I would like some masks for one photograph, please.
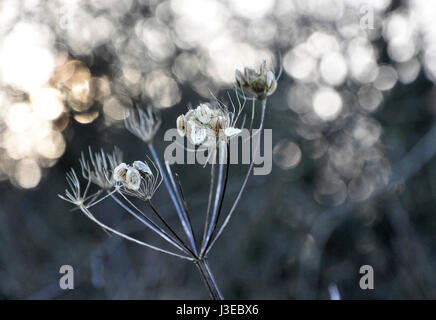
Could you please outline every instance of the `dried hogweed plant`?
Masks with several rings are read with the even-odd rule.
[[[164,168],[153,145],[153,139],[161,123],[159,116],[151,107],[146,110],[137,109],[131,110],[125,121],[126,129],[145,142],[152,157],[128,164],[123,162],[120,150],[116,148],[110,153],[89,151],[89,160],[83,153],[80,159],[81,175],[87,182],[83,189],[74,168],[65,175],[70,189],[65,191],[65,195],[59,195],[62,199],[75,205],[86,216],[106,231],[138,244],[166,254],[193,262],[199,271],[212,299],[224,299],[211,271],[207,258],[210,251],[228,224],[241,198],[254,165],[254,155],[252,158],[239,191],[228,212],[224,215],[222,211],[228,182],[230,157],[229,140],[240,133],[245,123],[245,117],[240,128],[237,127],[247,101],[252,101],[251,118],[249,132],[252,132],[257,101],[261,106],[261,112],[259,129],[252,133],[250,139],[256,134],[262,133],[265,115],[267,97],[275,91],[277,84],[277,79],[272,71],[268,71],[264,62],[258,71],[248,68],[241,72],[237,70],[235,74],[236,80],[235,90],[238,103],[236,108],[232,100],[230,108],[215,97],[214,103],[202,103],[195,108],[190,108],[187,113],[179,116],[176,123],[177,131],[181,136],[186,136],[189,142],[196,146],[203,146],[221,155],[217,165],[214,160],[210,162],[211,171],[210,188],[201,243],[196,240],[186,199],[178,175],[174,176],[170,166],[167,161]],[[139,240],[121,232],[103,223],[92,214],[91,208],[106,199],[111,199],[125,212],[141,222],[149,229],[168,243],[173,249],[165,249]],[[183,235],[178,234],[152,202],[153,195],[163,182],[183,229]],[[148,205],[149,212],[145,212],[132,202],[131,198],[138,198]],[[259,147],[260,138],[255,147],[255,155]],[[91,192],[91,185],[97,186],[97,190]],[[219,224],[222,217],[224,222]]]

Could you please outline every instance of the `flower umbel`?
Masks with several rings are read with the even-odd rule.
[[[208,103],[202,103],[194,109],[190,109],[186,114],[183,114],[178,117],[176,122],[178,133],[182,136],[186,135],[188,139],[192,144],[196,145],[215,146],[217,141],[226,141],[230,138],[240,133],[241,130],[232,126],[234,123],[232,114],[227,109],[220,106],[215,107]]]
[[[245,92],[249,94],[260,100],[264,99],[268,96],[274,93],[277,87],[277,81],[275,76],[273,72],[269,70],[266,70],[266,61],[263,62],[260,67],[259,72],[251,68],[245,67],[243,73],[238,70],[235,71],[235,75],[237,86]]]
[[[144,161],[134,161],[132,165],[128,165],[124,163],[119,163],[113,172],[113,180],[122,184],[123,188],[119,190],[125,194],[145,200],[151,199],[154,193],[157,189],[162,181],[162,179],[159,171],[152,161],[150,160],[154,168],[154,173],[151,169]]]

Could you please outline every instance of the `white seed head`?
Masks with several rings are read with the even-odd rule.
[[[114,169],[113,173],[113,177],[116,182],[121,182],[125,181],[126,177],[126,172],[127,174],[128,167],[125,163],[121,163]]]
[[[185,117],[183,114],[179,116],[176,121],[177,129],[177,131],[181,137],[185,136],[186,132],[186,124]]]
[[[194,121],[190,119],[187,123],[187,136],[191,143],[195,145],[198,145],[204,142],[207,136],[207,134],[206,129],[198,124]]]
[[[246,67],[244,69],[245,82],[249,84],[251,82],[255,80],[258,76],[257,72],[254,69]]]
[[[195,118],[195,111],[193,109],[189,109],[187,113],[185,115],[185,121],[191,120],[191,119]]]
[[[202,123],[204,124],[208,124],[211,120],[213,116],[213,112],[209,107],[207,104],[203,103],[196,108],[195,113],[196,118]]]
[[[149,166],[145,163],[141,161],[134,161],[133,163],[133,167],[139,171],[139,172],[143,177],[148,176],[152,176],[153,174]]]
[[[239,70],[236,70],[235,75],[237,85],[247,93],[259,99],[263,99],[267,96],[271,95],[276,89],[277,85],[277,81],[273,72],[266,70],[266,62],[264,61],[261,65],[258,72],[251,68],[245,67],[243,75]]]
[[[130,189],[135,191],[139,189],[141,184],[141,176],[137,169],[129,167],[126,174],[126,178],[124,184],[126,188]]]

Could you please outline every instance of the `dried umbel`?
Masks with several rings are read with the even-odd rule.
[[[159,186],[161,181],[158,169],[155,166],[155,174],[145,162],[139,161],[134,161],[132,165],[128,165],[124,163],[121,163],[116,166],[113,171],[113,180],[121,184],[124,188],[121,192],[146,200],[151,198],[156,190]]]
[[[122,154],[119,149],[115,147],[113,153],[109,154],[102,151],[93,153],[90,147],[89,150],[89,161],[86,160],[83,152],[79,161],[81,166],[82,176],[87,180],[97,185],[102,189],[107,190],[113,187],[115,182],[112,176],[112,172],[115,168],[116,165],[122,161]]]
[[[132,108],[127,112],[127,116],[125,120],[125,125],[128,130],[133,134],[148,144],[152,141],[161,124],[161,120],[159,116],[152,107],[148,107],[144,110],[139,108]]]
[[[230,138],[240,133],[241,130],[232,126],[232,114],[224,108],[218,107],[214,107],[208,103],[202,103],[194,109],[189,110],[186,114],[183,114],[178,117],[176,122],[178,133],[182,136],[187,136],[188,140],[194,145],[198,145],[202,144],[206,146],[216,145],[218,141],[226,141]]]
[[[245,67],[243,73],[238,70],[235,71],[235,75],[237,86],[249,94],[260,100],[264,99],[268,96],[274,93],[277,87],[277,81],[275,76],[273,72],[269,70],[266,70],[266,62],[264,61],[260,67],[259,72],[251,68]]]
[[[74,170],[67,174],[67,181],[70,187],[61,198],[75,205],[90,219],[106,231],[117,235],[127,240],[169,255],[192,261],[200,272],[213,299],[223,299],[207,262],[207,255],[228,224],[240,200],[254,166],[253,156],[241,187],[223,222],[219,221],[223,214],[224,203],[228,181],[231,148],[226,144],[223,152],[219,151],[220,161],[216,170],[215,161],[211,161],[211,183],[201,245],[196,241],[187,203],[179,176],[174,177],[169,162],[165,162],[166,174],[151,141],[161,123],[150,108],[146,111],[135,109],[126,120],[126,127],[133,133],[147,143],[154,161],[135,161],[130,164],[123,163],[118,150],[109,155],[102,152],[93,154],[90,150],[90,161],[85,160],[83,154],[81,159],[82,173],[87,180],[86,188],[82,189],[78,178]],[[240,90],[247,90],[254,95],[251,116],[250,132],[253,127],[256,101],[260,98],[262,107],[258,132],[262,132],[265,116],[267,96],[275,90],[276,80],[273,73],[265,70],[264,63],[259,72],[246,68],[244,74],[236,72],[239,87],[235,89],[236,103],[228,92],[229,103],[226,105],[215,97],[212,104],[203,103],[176,118],[179,135],[184,136],[195,145],[204,145],[211,149],[227,143],[229,139],[239,134],[245,123],[244,107],[247,100],[245,94],[241,94]],[[175,252],[136,239],[113,228],[96,218],[91,211],[99,203],[109,197],[121,208],[142,223],[151,231],[179,251]],[[163,180],[186,237],[179,236],[152,202],[152,197]],[[147,213],[129,199],[131,195],[145,202],[151,210]],[[98,185],[99,189],[93,193],[91,183]],[[256,145],[253,155],[257,152],[259,144]],[[211,155],[219,152],[214,148]],[[226,155],[228,161],[223,161]]]

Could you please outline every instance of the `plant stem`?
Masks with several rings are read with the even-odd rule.
[[[227,225],[235,210],[241,198],[246,186],[254,166],[254,158],[260,146],[260,141],[262,133],[264,123],[266,104],[266,99],[261,100],[262,107],[262,111],[260,125],[258,129],[255,134],[259,133],[260,137],[258,142],[256,145],[255,150],[253,154],[253,158],[250,164],[242,185],[240,190],[227,216],[215,237],[214,237],[205,253],[205,257],[206,256],[217,240],[220,236]]]
[[[194,262],[201,275],[204,282],[208,290],[210,295],[213,300],[223,300],[223,297],[217,285],[209,266],[205,258],[201,258],[203,259],[195,260]]]
[[[226,147],[226,154],[227,156],[226,169],[224,181],[224,185],[222,189],[221,195],[219,195],[218,190],[217,188],[217,193],[216,198],[220,197],[218,210],[217,213],[216,217],[213,221],[213,226],[212,231],[210,235],[212,237],[216,229],[220,216],[224,199],[228,180],[229,176],[230,158],[230,154],[229,145],[227,142]],[[211,243],[211,238],[208,238],[207,241],[205,249],[201,252],[200,256],[206,252],[207,252]]]
[[[159,170],[162,175],[163,181],[172,201],[178,215],[180,221],[193,251],[197,254],[197,250],[195,244],[192,232],[189,226],[187,217],[184,214],[175,195],[175,190],[173,190],[169,180],[162,166],[158,156],[154,148],[153,144],[149,143],[148,147],[152,155],[154,161],[158,167]]]

